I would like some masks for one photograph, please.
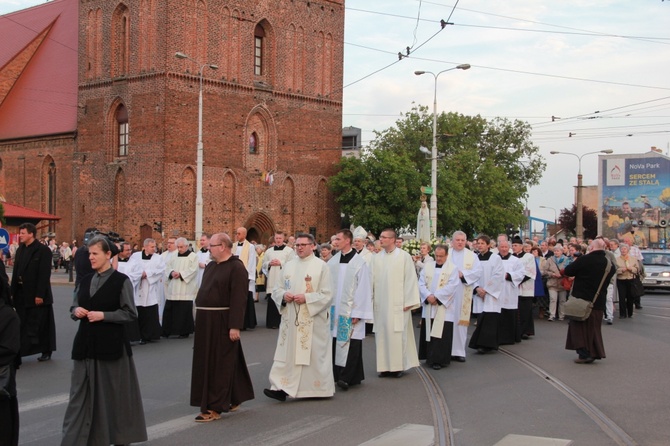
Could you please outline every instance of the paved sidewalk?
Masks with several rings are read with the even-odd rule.
[[[64,271],[61,267],[58,271],[51,270],[51,281],[50,279],[52,285],[59,285],[74,284],[75,277],[74,273],[73,275],[72,282],[69,282],[69,274]],[[6,271],[9,277],[10,282],[11,284],[11,279],[13,271],[13,267],[6,267]]]

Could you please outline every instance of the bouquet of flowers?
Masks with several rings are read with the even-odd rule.
[[[420,255],[420,246],[422,242],[416,239],[409,240],[405,240],[402,245],[401,248],[412,256],[416,256]],[[433,256],[434,247],[441,243],[441,241],[437,239],[433,239],[429,242],[430,247],[429,255]]]

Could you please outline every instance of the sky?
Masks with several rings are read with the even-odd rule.
[[[380,131],[389,127],[414,105],[432,106],[435,83],[431,75],[415,76],[415,70],[438,72],[466,62],[472,66],[468,71],[454,70],[439,76],[437,92],[437,111],[523,120],[533,126],[532,140],[547,163],[541,182],[530,189],[527,206],[533,216],[554,221],[554,209],[558,212],[573,205],[579,161],[575,155],[550,155],[551,150],[579,155],[610,149],[622,155],[645,153],[654,145],[668,155],[670,141],[670,1],[654,0],[507,0],[503,2],[486,0],[433,1],[415,0],[346,0],[344,54],[343,126],[361,127],[364,147],[374,138],[374,130]],[[597,154],[583,156],[581,163],[584,185],[597,185]],[[0,15],[39,4],[44,0],[0,0]],[[409,56],[398,61],[398,52],[404,53],[411,47]],[[450,23],[441,28],[440,19]]]

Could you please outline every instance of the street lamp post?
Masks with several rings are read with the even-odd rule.
[[[203,167],[204,162],[203,157],[203,132],[202,128],[203,122],[203,72],[205,67],[215,70],[219,67],[216,65],[207,63],[201,64],[182,52],[176,52],[175,57],[179,59],[188,59],[200,66],[199,75],[199,93],[198,116],[198,136],[197,149],[196,172],[196,192],[195,215],[195,240],[199,240],[203,231]]]
[[[582,183],[581,160],[586,155],[602,153],[605,154],[610,154],[614,151],[610,149],[588,152],[581,155],[569,152],[555,151],[550,151],[550,154],[554,155],[558,154],[562,154],[574,156],[578,159],[577,195],[576,214],[576,237],[583,240],[583,224]]]
[[[432,140],[431,161],[431,184],[432,192],[430,202],[431,236],[434,239],[437,235],[437,161],[438,157],[437,148],[437,83],[439,75],[445,72],[451,71],[456,69],[467,70],[471,68],[471,64],[460,64],[460,65],[441,71],[436,74],[429,71],[414,71],[415,75],[431,74],[434,78],[433,130]]]
[[[554,214],[554,222],[556,226],[557,224],[557,212],[555,208],[541,205],[539,208],[548,209],[549,209],[553,210]]]

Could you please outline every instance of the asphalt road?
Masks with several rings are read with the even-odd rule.
[[[614,326],[602,326],[608,358],[590,365],[573,364],[574,352],[564,350],[567,323],[536,321],[536,337],[505,349],[537,366],[534,370],[504,352],[485,355],[470,354],[465,364],[455,363],[439,371],[425,369],[441,389],[450,415],[444,419],[451,428],[455,445],[495,445],[505,439],[513,444],[542,444],[543,439],[553,439],[551,444],[563,444],[558,439],[570,440],[574,445],[609,445],[617,443],[603,427],[603,420],[595,421],[584,413],[584,407],[592,407],[628,437],[630,441],[617,444],[668,445],[670,436],[670,387],[668,383],[668,366],[670,362],[670,295],[657,293],[643,297],[643,307],[632,320],[615,320]],[[338,391],[333,398],[279,402],[266,398],[261,391],[267,386],[277,331],[263,328],[265,303],[256,304],[260,328],[242,333],[242,342],[257,398],[244,404],[239,411],[212,423],[198,424],[192,420],[199,410],[188,405],[191,369],[192,339],[171,339],[133,348],[139,377],[150,440],[147,444],[164,445],[352,445],[433,444],[432,428],[437,424],[424,381],[416,370],[399,379],[380,379],[375,375],[374,338],[369,336],[364,342],[367,380],[346,392]],[[17,377],[21,416],[21,445],[59,445],[62,420],[67,403],[72,365],[70,351],[77,324],[68,318],[72,285],[54,285],[58,348],[50,362],[38,363],[35,356],[25,358]],[[577,403],[566,395],[565,388],[582,399]],[[531,439],[509,435],[540,437]]]

